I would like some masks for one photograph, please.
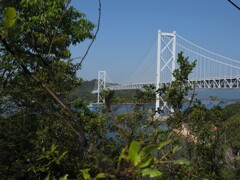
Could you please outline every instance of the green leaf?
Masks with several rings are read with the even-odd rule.
[[[128,155],[129,159],[131,160],[135,167],[140,161],[140,157],[138,153],[139,151],[140,146],[140,142],[134,141],[130,144]]]
[[[143,159],[147,157],[152,154],[153,151],[158,149],[158,145],[157,145],[152,144],[148,145],[142,148],[139,154],[142,160]]]
[[[59,180],[67,180],[68,174],[64,175],[64,176],[59,178]]]
[[[173,142],[172,141],[171,139],[166,141],[165,141],[159,144],[158,147],[159,150],[165,146]]]
[[[104,173],[98,173],[96,177],[95,176],[94,180],[104,178],[106,177]]]
[[[61,156],[58,158],[57,158],[56,162],[58,165],[60,161],[65,157],[68,152],[66,151],[64,152],[63,152]]]
[[[149,166],[149,165],[152,161],[152,158],[150,158],[145,161],[140,163],[139,166],[141,168],[143,168]]]
[[[143,129],[144,128],[149,127],[147,125],[143,125],[141,128]]]
[[[173,150],[173,154],[174,154],[181,149],[181,147],[177,145],[175,146],[174,146]]]
[[[90,179],[90,175],[89,172],[90,168],[85,168],[87,169],[82,169],[79,171],[83,174],[83,178],[86,180]]]
[[[13,26],[15,24],[16,18],[16,9],[12,7],[8,7],[5,11],[3,15],[3,25],[5,28],[9,28]]]
[[[190,165],[190,162],[188,160],[184,159],[177,159],[179,160],[175,160],[174,163],[175,164],[184,165],[188,165],[186,166]]]
[[[44,180],[49,180],[50,178],[50,174],[48,174],[47,177],[44,178]]]
[[[151,178],[158,177],[162,176],[162,172],[159,171],[155,169],[149,168],[145,168],[142,172],[142,176],[149,176]]]

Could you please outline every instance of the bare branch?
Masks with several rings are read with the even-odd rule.
[[[229,2],[239,10],[240,10],[240,7],[235,4],[235,3],[230,0],[227,1]]]
[[[76,71],[80,68],[88,53],[90,49],[96,38],[100,28],[101,16],[101,7],[102,9],[101,4],[101,0],[97,1],[99,2],[99,8],[98,21],[97,28],[93,38],[87,49],[85,53],[82,57],[77,57],[70,60],[81,58],[81,60],[79,64],[78,62],[75,66],[75,71]]]

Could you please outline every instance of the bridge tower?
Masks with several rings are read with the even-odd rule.
[[[158,38],[157,57],[157,72],[156,85],[156,89],[160,88],[162,83],[170,83],[174,81],[173,72],[175,70],[176,60],[176,32],[171,33],[167,33],[161,32],[159,29],[158,34]],[[166,108],[171,111],[172,111],[172,109],[168,107],[166,102],[159,96],[159,93],[157,93],[156,100],[156,112],[160,108],[162,111],[165,107]]]
[[[98,74],[98,94],[97,92],[98,96],[97,103],[105,102],[105,99],[103,95],[102,94],[102,90],[105,89],[106,85],[106,71],[99,71]]]

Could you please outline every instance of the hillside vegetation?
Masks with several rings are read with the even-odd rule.
[[[76,88],[75,89],[71,94],[71,99],[74,99],[79,98],[84,101],[88,103],[93,103],[97,102],[97,94],[92,94],[92,92],[97,85],[97,79],[94,79],[90,81],[83,81],[81,85]],[[124,98],[124,102],[128,103],[132,103],[132,98],[130,98],[134,96],[141,90],[123,90],[119,91],[114,91],[112,99],[113,98]]]
[[[83,81],[83,83],[74,90],[71,94],[71,98],[73,99],[80,98],[85,101],[89,103],[96,102],[97,100],[97,94],[92,94],[93,89],[94,91],[95,84],[97,84],[97,80],[95,79],[94,79],[90,81]]]

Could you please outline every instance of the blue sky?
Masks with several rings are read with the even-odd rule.
[[[157,31],[170,32],[176,31],[181,36],[189,40],[194,43],[212,51],[234,59],[240,59],[240,12],[226,0],[102,0],[102,14],[100,30],[96,40],[83,64],[82,69],[77,74],[85,80],[91,80],[97,77],[98,70],[106,70],[109,77],[115,82],[120,82],[125,80],[137,65],[157,35]],[[72,0],[72,4],[80,11],[85,13],[88,19],[96,24],[98,16],[98,0]],[[73,57],[82,56],[85,51],[89,41],[83,43],[71,48]],[[240,0],[234,0],[236,4],[240,5]]]

